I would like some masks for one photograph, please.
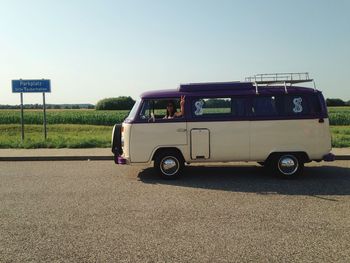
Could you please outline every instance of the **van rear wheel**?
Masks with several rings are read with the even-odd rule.
[[[184,161],[181,155],[175,151],[170,151],[164,152],[166,151],[162,152],[161,152],[155,157],[154,162],[154,167],[161,177],[165,179],[174,179],[179,177],[184,167]]]
[[[302,174],[304,166],[304,164],[302,160],[298,155],[292,154],[279,154],[274,157],[270,162],[269,168],[273,171],[273,173],[283,178],[289,178],[289,179],[298,177]]]

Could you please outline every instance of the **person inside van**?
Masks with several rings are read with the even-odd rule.
[[[181,96],[180,105],[180,112],[177,112],[176,106],[173,100],[169,101],[168,102],[166,110],[166,117],[165,115],[163,119],[172,119],[177,117],[181,117],[184,116],[184,112],[185,96]]]

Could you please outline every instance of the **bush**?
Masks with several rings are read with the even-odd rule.
[[[109,98],[103,99],[98,102],[96,106],[96,110],[130,110],[133,106],[135,102],[129,95],[129,97],[121,96],[122,97],[113,98]]]

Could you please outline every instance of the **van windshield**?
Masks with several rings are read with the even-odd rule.
[[[126,119],[126,120],[132,121],[130,120],[134,120],[137,113],[137,111],[141,102],[141,99],[138,99],[135,103],[128,116]]]

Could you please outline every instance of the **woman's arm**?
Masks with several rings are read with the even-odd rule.
[[[180,105],[180,112],[175,112],[174,116],[175,115],[177,117],[179,117],[184,116],[185,112],[184,108],[185,102],[185,96],[181,96]]]

